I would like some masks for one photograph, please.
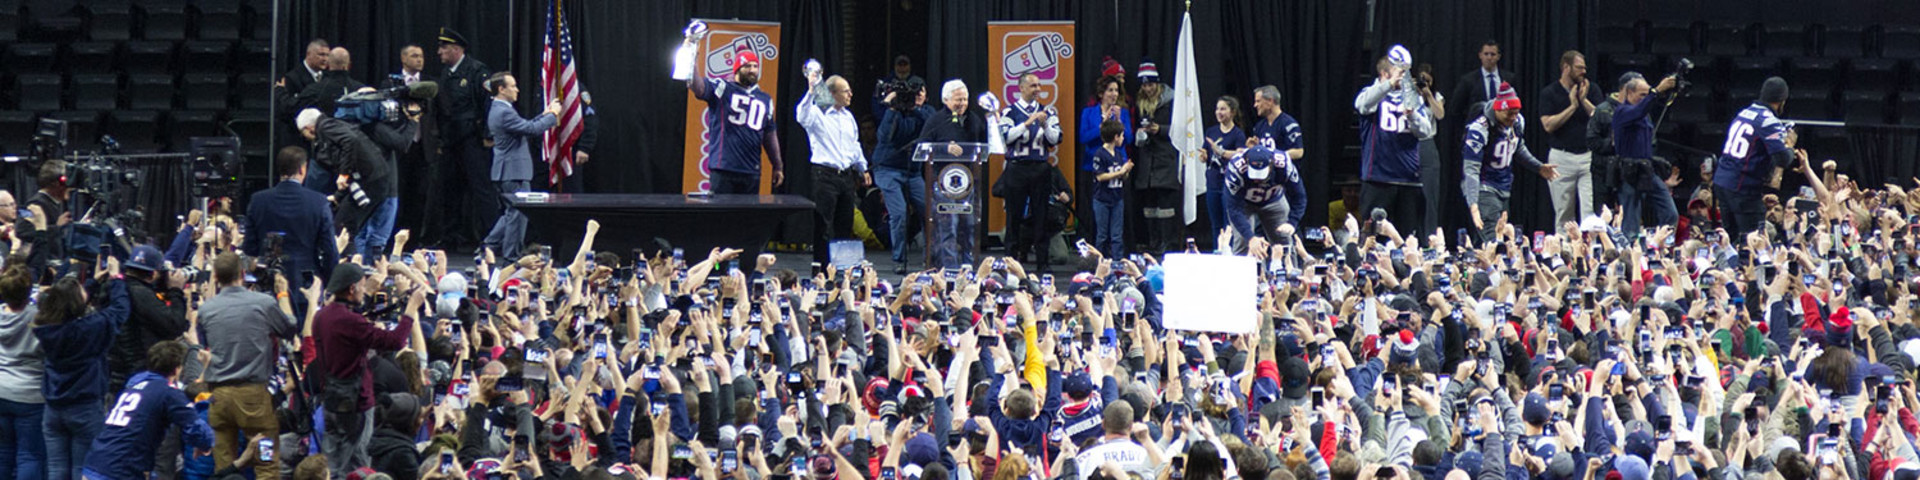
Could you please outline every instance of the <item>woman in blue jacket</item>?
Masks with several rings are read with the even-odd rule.
[[[88,296],[77,279],[65,278],[40,292],[34,331],[46,355],[44,432],[47,444],[47,480],[77,480],[94,438],[103,429],[105,418],[103,399],[107,394],[107,352],[129,315],[130,304],[125,283],[120,277],[118,261],[109,259],[108,268],[103,271],[102,279],[109,275],[113,278],[104,286],[110,300],[104,309],[88,313]]]
[[[1134,132],[1130,109],[1125,106],[1124,81],[1124,70],[1117,73],[1102,76],[1095,84],[1095,96],[1078,116],[1078,143],[1085,150],[1080,158],[1079,167],[1083,173],[1077,176],[1081,185],[1080,191],[1092,191],[1095,174],[1093,160],[1105,142],[1101,135],[1101,125],[1110,120],[1116,120],[1122,127],[1124,137],[1120,148],[1134,144]],[[1081,222],[1080,230],[1084,236],[1090,236],[1098,227],[1090,211],[1083,211],[1078,217]]]

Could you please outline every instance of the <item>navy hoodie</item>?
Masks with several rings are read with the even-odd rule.
[[[46,355],[47,367],[44,383],[45,398],[48,406],[65,406],[93,402],[97,405],[106,394],[108,376],[107,353],[130,314],[130,304],[124,280],[116,279],[107,284],[109,299],[107,307],[87,315],[58,324],[35,327],[34,332]]]

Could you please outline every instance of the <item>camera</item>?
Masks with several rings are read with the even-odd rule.
[[[416,114],[421,110],[418,102],[430,100],[436,96],[438,89],[436,82],[421,81],[408,85],[403,85],[381,90],[351,92],[339,98],[333,116],[359,125],[398,122],[409,114]]]
[[[1693,62],[1689,59],[1682,57],[1677,60],[1675,67],[1670,76],[1676,80],[1676,91],[1685,91],[1692,84],[1686,79],[1686,75],[1690,73],[1694,66]]]

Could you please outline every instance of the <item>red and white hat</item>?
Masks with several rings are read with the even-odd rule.
[[[1499,84],[1496,97],[1493,100],[1490,106],[1492,110],[1517,110],[1521,108],[1521,102],[1511,85],[1505,82]]]
[[[1144,83],[1149,82],[1158,82],[1160,78],[1156,64],[1150,59],[1143,59],[1136,77]]]

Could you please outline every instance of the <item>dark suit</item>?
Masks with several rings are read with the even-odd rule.
[[[397,223],[402,228],[414,228],[418,234],[413,239],[418,246],[439,243],[442,232],[428,232],[421,223],[446,208],[446,180],[457,171],[439,163],[440,136],[436,117],[438,105],[433,101],[419,102],[423,110],[418,126],[417,139],[398,157],[396,183],[410,186],[401,190]],[[396,73],[400,78],[390,77],[382,81],[380,88],[385,89],[403,85],[403,73]],[[421,72],[419,80],[428,81],[433,80]]]
[[[440,212],[429,212],[429,219],[441,219],[445,222],[429,226],[429,230],[444,234],[443,243],[454,243],[463,246],[476,245],[484,235],[484,230],[498,215],[496,189],[489,178],[492,160],[491,150],[484,145],[486,112],[490,108],[491,96],[484,85],[492,70],[469,54],[439,77],[436,118],[441,136],[442,159],[451,165],[457,175],[450,175],[450,188],[443,192],[451,208]]]
[[[1449,120],[1458,125],[1462,125],[1474,115],[1467,115],[1466,106],[1487,101],[1492,99],[1487,95],[1485,82],[1482,69],[1476,66],[1461,76],[1456,82],[1454,91],[1446,99],[1446,108]],[[1511,70],[1497,69],[1498,81],[1508,83],[1518,89],[1522,84]]]
[[[308,145],[295,126],[295,119],[301,108],[299,95],[316,81],[316,76],[308,70],[303,60],[296,60],[296,64],[283,75],[284,86],[277,85],[273,90],[277,116],[273,119],[276,132],[271,152],[276,152],[285,146],[296,145],[304,147]]]
[[[332,233],[333,215],[326,198],[322,195],[304,187],[299,182],[283,181],[273,187],[253,194],[248,207],[246,233],[241,246],[243,254],[256,257],[268,252],[262,252],[263,240],[271,231],[284,233],[281,249],[286,261],[286,276],[294,287],[304,286],[309,281],[326,282],[339,258]],[[290,288],[296,311],[305,311],[305,300],[296,288]]]

